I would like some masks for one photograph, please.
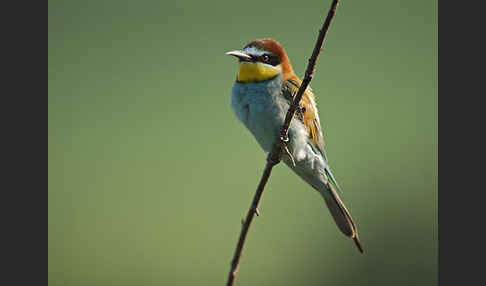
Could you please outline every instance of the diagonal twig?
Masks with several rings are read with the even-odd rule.
[[[266,184],[270,176],[273,167],[281,161],[282,152],[290,154],[287,148],[289,127],[297,109],[299,108],[299,104],[304,92],[312,79],[315,71],[315,65],[323,44],[328,29],[336,10],[338,4],[338,0],[333,0],[327,16],[320,31],[311,57],[308,64],[303,81],[287,112],[285,119],[280,131],[280,137],[274,145],[267,158],[267,162],[262,176],[259,183],[251,205],[246,216],[246,219],[242,221],[242,228],[232,261],[231,266],[226,285],[229,286],[234,285],[242,252],[250,226],[255,214],[258,214],[258,206]]]

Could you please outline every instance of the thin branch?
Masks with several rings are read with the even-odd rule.
[[[303,94],[313,77],[315,70],[315,65],[323,44],[328,29],[336,10],[338,4],[338,0],[333,0],[329,11],[325,21],[319,32],[318,38],[311,57],[308,64],[303,81],[286,115],[286,117],[280,131],[280,137],[274,145],[272,150],[267,157],[267,162],[252,202],[245,219],[242,223],[242,228],[236,249],[231,263],[231,267],[226,286],[233,286],[238,271],[239,263],[243,249],[250,226],[255,214],[258,214],[258,206],[266,184],[271,174],[272,168],[280,162],[283,151],[291,156],[287,149],[288,137],[288,129],[298,107]]]

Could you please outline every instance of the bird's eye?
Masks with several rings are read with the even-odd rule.
[[[260,56],[260,60],[263,62],[268,62],[269,60],[269,56],[265,54],[265,55]]]

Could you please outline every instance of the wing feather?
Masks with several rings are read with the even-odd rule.
[[[297,116],[297,117],[307,128],[310,143],[321,153],[327,163],[328,162],[324,147],[324,141],[315,101],[315,97],[310,87],[308,87],[304,94],[300,103],[301,111]],[[302,81],[295,79],[291,79],[283,82],[282,93],[287,100],[291,102],[297,93]],[[328,165],[325,171],[327,176],[339,191],[342,192],[340,187],[330,169]]]
[[[309,138],[324,156],[325,158],[324,149],[324,142],[320,123],[319,119],[314,95],[309,86],[305,91],[300,103],[301,111],[298,115],[299,120],[306,126],[308,133]],[[282,92],[285,97],[290,101],[292,101],[296,94],[300,86],[301,82],[300,80],[292,79],[293,80],[288,80],[283,83]]]

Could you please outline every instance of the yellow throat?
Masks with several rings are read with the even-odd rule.
[[[239,69],[238,76],[237,78],[238,82],[245,82],[243,83],[251,82],[255,82],[264,81],[272,78],[278,75],[282,72],[280,66],[274,66],[263,64],[256,62],[239,62]]]

